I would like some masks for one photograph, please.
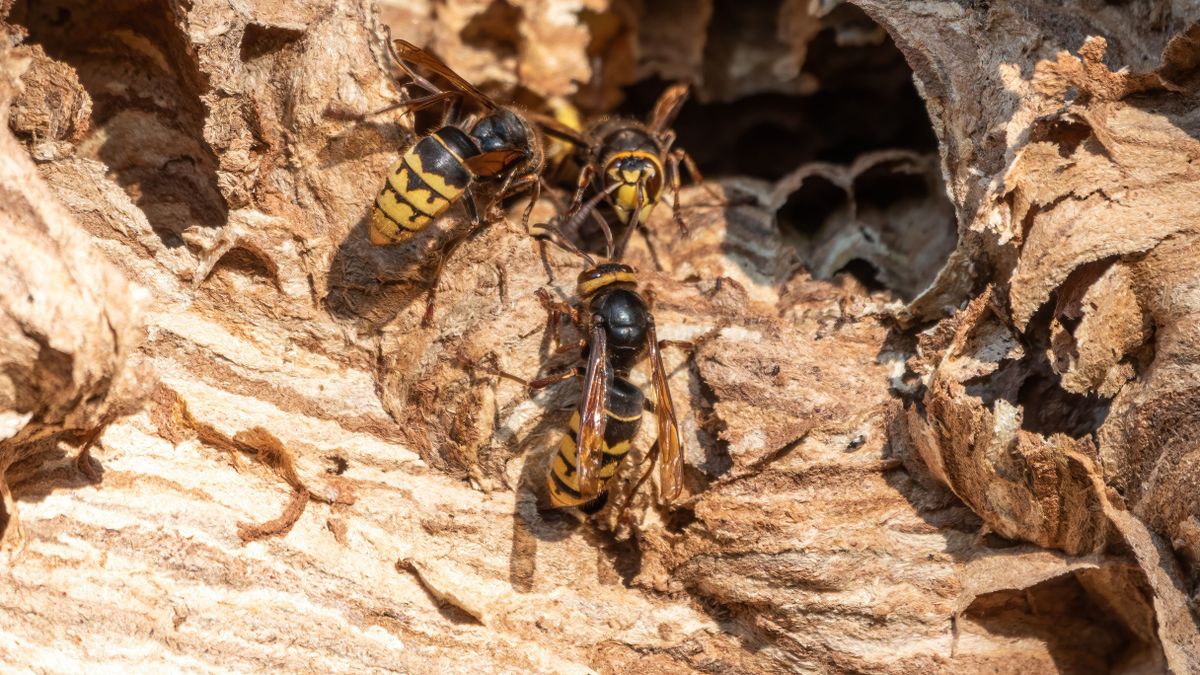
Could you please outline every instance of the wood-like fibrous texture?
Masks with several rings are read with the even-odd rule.
[[[0,660],[51,673],[94,667],[199,671],[442,672],[1147,672],[1200,670],[1195,600],[1200,582],[1200,209],[1194,187],[1200,176],[1200,11],[1182,2],[873,0],[759,3],[605,0],[250,0],[0,0],[0,362],[0,457],[5,580],[0,586]],[[526,236],[517,199],[447,260],[431,324],[420,321],[437,256],[468,226],[459,207],[401,247],[372,247],[365,229],[385,170],[415,137],[411,115],[375,113],[400,97],[384,29],[432,50],[495,97],[531,106],[570,95],[591,115],[632,109],[669,79],[693,81],[693,97],[676,127],[711,179],[681,195],[690,235],[682,238],[663,204],[628,253],[653,295],[660,337],[700,344],[664,352],[686,447],[685,491],[674,505],[657,504],[653,483],[628,496],[654,438],[649,415],[606,510],[589,521],[539,510],[548,462],[579,395],[571,382],[532,395],[497,369],[529,379],[573,366],[572,354],[555,355],[537,291],[570,298],[580,260]]]

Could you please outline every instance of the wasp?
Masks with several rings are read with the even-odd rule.
[[[676,84],[665,90],[659,98],[646,122],[627,117],[614,117],[600,120],[587,128],[583,134],[577,133],[565,124],[544,124],[546,135],[573,143],[583,156],[570,212],[580,214],[588,210],[583,204],[583,197],[590,188],[604,195],[625,229],[614,251],[620,257],[631,233],[647,220],[667,188],[673,192],[673,215],[680,232],[686,236],[688,229],[682,217],[679,196],[682,169],[686,168],[693,182],[702,183],[703,179],[695,162],[683,148],[673,148],[676,134],[670,127],[688,97],[688,85]]]
[[[578,277],[576,289],[578,300],[573,304],[556,301],[542,288],[537,295],[549,313],[551,326],[556,330],[561,316],[569,316],[583,337],[578,343],[581,367],[528,383],[532,390],[582,375],[583,381],[580,403],[571,417],[569,431],[562,437],[546,478],[549,501],[552,508],[577,507],[588,514],[598,512],[608,500],[607,485],[630,450],[632,441],[640,427],[646,396],[629,379],[632,368],[644,358],[650,358],[658,437],[653,451],[659,468],[661,498],[668,503],[679,496],[684,481],[680,433],[660,350],[669,345],[691,346],[687,343],[657,340],[654,319],[645,295],[639,292],[636,271],[628,265],[616,263],[590,263]],[[635,486],[634,491],[649,474],[649,470]]]
[[[391,56],[411,79],[411,83],[429,93],[396,105],[414,111],[441,103],[447,104],[447,113],[440,128],[418,139],[389,169],[383,186],[374,201],[369,228],[369,238],[373,245],[399,244],[408,240],[459,201],[463,201],[474,232],[482,226],[473,188],[478,180],[501,180],[492,203],[530,187],[534,192],[524,215],[525,225],[540,194],[540,174],[545,160],[539,134],[525,116],[513,108],[499,105],[433,55],[401,38],[390,42]],[[458,116],[458,104],[465,99],[483,108],[483,115],[476,118]],[[431,71],[448,82],[451,88],[440,88],[413,70],[409,64]],[[446,258],[458,242],[454,242],[439,262],[425,317],[426,324],[431,315],[438,276]]]

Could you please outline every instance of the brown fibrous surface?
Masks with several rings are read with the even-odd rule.
[[[113,670],[388,672],[1194,672],[1200,669],[1196,601],[1200,580],[1200,171],[1200,10],[1159,0],[778,2],[571,0],[326,1],[0,0],[0,276],[0,516],[2,661],[38,672]],[[569,96],[589,115],[642,112],[665,81],[690,81],[694,94],[676,126],[709,180],[683,189],[684,238],[662,204],[627,254],[653,298],[660,338],[699,342],[664,354],[685,443],[685,488],[678,501],[660,504],[653,481],[629,494],[655,438],[648,415],[606,509],[588,520],[541,509],[547,464],[579,395],[571,382],[534,394],[496,370],[531,378],[573,366],[573,354],[555,354],[537,290],[569,299],[581,261],[526,235],[518,198],[446,260],[432,323],[421,322],[437,257],[468,225],[458,207],[403,247],[371,247],[365,229],[382,174],[420,130],[402,113],[374,114],[400,97],[384,29],[432,50],[494,97],[534,107]]]

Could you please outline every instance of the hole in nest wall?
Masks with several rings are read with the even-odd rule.
[[[523,17],[523,9],[514,6],[505,0],[493,0],[486,10],[471,19],[460,32],[460,37],[465,44],[475,48],[488,50],[501,58],[517,56],[521,37],[518,28]]]
[[[204,108],[198,95],[207,87],[187,53],[187,41],[173,23],[173,10],[165,0],[125,0],[100,4],[87,0],[17,0],[8,19],[29,31],[27,42],[41,45],[49,57],[71,65],[93,101],[92,132],[77,145],[77,156],[97,158],[108,167],[111,177],[127,192],[168,246],[182,245],[181,233],[191,225],[220,226],[226,222],[227,206],[216,184],[216,158],[203,139]]]
[[[881,28],[857,8],[843,4],[826,17],[825,26],[808,43],[800,78],[811,85],[795,88],[800,94],[762,93],[727,102],[687,102],[674,124],[678,144],[693,156],[707,179],[744,175],[771,181],[788,180],[794,189],[776,214],[781,233],[795,247],[815,277],[827,279],[848,271],[868,290],[888,289],[908,301],[930,285],[957,243],[955,214],[942,185],[935,133],[902,53]],[[644,118],[668,83],[653,77],[629,87],[619,113]],[[745,39],[747,27],[731,20],[723,21],[716,13],[709,28],[708,43],[728,46],[733,39]],[[791,174],[821,166],[801,180],[788,179]]]
[[[821,31],[809,44],[802,73],[814,77],[818,89],[809,95],[757,94],[731,102],[702,103],[691,99],[674,122],[678,145],[689,150],[706,176],[742,175],[775,180],[804,163],[816,160],[847,164],[868,151],[903,147],[923,153],[936,153],[937,144],[926,111],[913,82],[911,70],[890,38],[877,45],[840,46],[833,27]],[[626,89],[626,99],[616,112],[644,118],[668,83],[660,78],[648,78]],[[874,24],[861,11],[847,5],[839,10],[860,15],[862,21]],[[716,17],[711,31],[723,30]]]

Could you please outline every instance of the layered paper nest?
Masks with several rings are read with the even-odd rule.
[[[1047,672],[1200,670],[1195,603],[1200,545],[1200,261],[1198,12],[1147,0],[1114,4],[876,0],[764,3],[571,1],[303,2],[0,0],[6,43],[0,50],[0,362],[0,450],[4,567],[0,660],[38,670],[121,669],[453,672]],[[629,493],[656,432],[646,423],[612,489],[628,518],[609,508],[587,521],[538,509],[548,460],[580,395],[571,383],[534,395],[493,369],[531,378],[571,366],[572,354],[553,355],[537,290],[569,298],[581,261],[533,241],[520,225],[520,200],[447,259],[431,324],[420,322],[437,255],[467,226],[458,206],[405,246],[372,247],[365,230],[384,171],[415,137],[410,115],[369,115],[400,98],[385,48],[385,29],[429,49],[498,99],[534,107],[569,96],[589,115],[642,114],[667,81],[693,82],[693,97],[675,127],[710,179],[681,195],[691,235],[683,238],[661,205],[627,256],[654,295],[660,338],[708,338],[693,353],[665,352],[685,443],[685,490],[676,504],[659,505],[653,485]]]

